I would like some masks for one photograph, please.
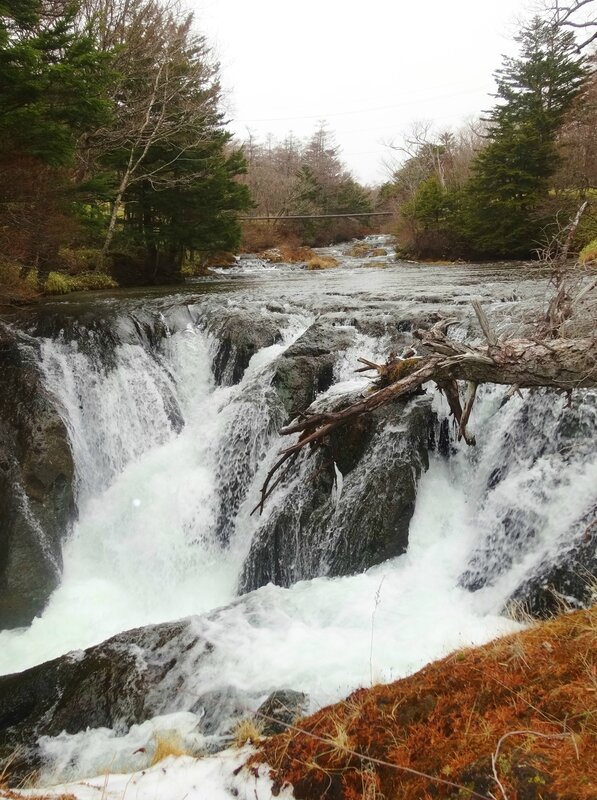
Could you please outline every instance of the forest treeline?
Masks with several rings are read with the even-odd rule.
[[[286,242],[311,246],[325,245],[354,238],[369,232],[374,218],[349,217],[334,219],[317,219],[318,216],[337,214],[365,214],[376,210],[377,191],[358,183],[342,160],[332,133],[322,121],[309,139],[302,140],[290,134],[282,141],[275,141],[271,136],[263,143],[250,136],[244,143],[243,148],[247,164],[247,172],[241,179],[249,189],[253,204],[250,215],[270,217],[271,221],[246,225],[243,232],[243,245],[249,250],[257,250]],[[313,219],[294,222],[283,219],[292,216],[313,215]]]
[[[164,283],[178,279],[185,261],[201,260],[203,253],[237,247],[240,235],[236,214],[250,207],[249,189],[235,178],[246,169],[241,148],[233,145],[224,124],[218,70],[205,38],[194,30],[192,16],[184,13],[176,3],[149,0],[0,0],[0,251],[5,285],[12,279],[15,292],[27,281],[54,292],[68,287],[68,273],[83,273],[88,286],[110,285],[109,273],[121,282]]]
[[[538,253],[546,255],[585,199],[589,201],[589,209],[582,219],[576,235],[576,247],[588,247],[587,254],[597,258],[597,219],[593,202],[597,194],[597,80],[595,55],[585,56],[580,51],[573,34],[552,19],[536,17],[523,27],[516,38],[519,46],[518,56],[505,58],[496,73],[496,105],[481,118],[455,132],[434,130],[431,124],[414,125],[399,148],[403,161],[380,191],[382,203],[397,210],[396,232],[403,249],[414,256],[436,258],[527,258]]]
[[[535,18],[519,31],[519,55],[505,60],[496,74],[496,102],[485,118],[458,131],[434,131],[432,124],[414,126],[402,143],[399,163],[388,182],[376,190],[358,184],[343,162],[332,134],[322,122],[310,138],[235,142],[226,128],[218,68],[206,39],[195,28],[193,18],[174,0],[0,0],[0,296],[9,302],[39,292],[64,292],[78,288],[171,282],[204,269],[213,253],[268,247],[286,240],[317,246],[368,233],[368,218],[310,220],[299,225],[282,220],[289,215],[322,215],[391,210],[396,214],[390,227],[405,252],[418,257],[513,258],[530,256],[563,227],[583,199],[591,199],[597,190],[597,83],[594,56],[580,53],[572,33],[552,18]],[[576,244],[588,246],[597,235],[596,216],[589,209],[578,228]],[[238,224],[240,214],[274,218],[272,222]]]

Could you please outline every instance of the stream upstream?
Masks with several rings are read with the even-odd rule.
[[[43,611],[27,626],[0,632],[0,672],[16,673],[74,650],[74,654],[129,629],[188,618],[194,644],[174,638],[161,648],[174,665],[160,684],[159,699],[137,724],[60,733],[41,739],[47,762],[41,785],[113,771],[126,773],[145,766],[139,751],[165,722],[185,739],[224,735],[235,718],[254,711],[274,689],[305,693],[310,711],[341,698],[357,687],[395,680],[460,647],[482,643],[519,625],[506,610],[513,601],[540,605],[552,576],[561,576],[552,597],[574,604],[583,600],[581,553],[584,522],[597,504],[596,394],[578,391],[569,410],[564,396],[548,391],[524,392],[503,404],[504,387],[482,389],[470,425],[478,444],[473,449],[456,442],[444,398],[432,390],[379,416],[329,476],[317,458],[303,455],[269,500],[262,515],[252,514],[264,479],[286,441],[277,431],[312,400],[321,406],[368,390],[369,380],[355,373],[359,356],[378,361],[412,341],[412,330],[445,314],[459,318],[453,337],[481,338],[469,302],[478,296],[497,331],[519,332],[541,305],[548,291],[546,276],[527,265],[421,265],[394,261],[389,241],[379,237],[370,244],[387,248],[388,256],[351,257],[347,245],[321,251],[341,259],[340,267],[316,272],[242,256],[237,266],[171,291],[101,293],[52,301],[10,323],[23,336],[22,347],[33,341],[42,381],[65,424],[74,461],[76,515],[62,542],[60,578]],[[136,638],[131,646],[143,661],[152,646]],[[198,720],[211,717],[211,726],[202,728]],[[218,698],[215,713],[207,698]]]

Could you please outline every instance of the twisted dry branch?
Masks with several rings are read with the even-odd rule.
[[[377,377],[372,391],[348,406],[314,413],[305,412],[300,419],[281,429],[281,435],[299,434],[297,441],[280,451],[280,458],[269,472],[262,487],[260,500],[253,512],[263,510],[265,502],[288,472],[299,452],[307,446],[318,447],[336,430],[351,423],[356,418],[397,400],[421,391],[424,384],[433,381],[445,395],[458,428],[458,437],[473,446],[475,440],[466,429],[473,407],[478,385],[488,383],[510,386],[507,398],[522,388],[552,387],[567,392],[577,388],[597,387],[597,337],[571,339],[559,338],[542,339],[536,338],[505,339],[495,335],[485,314],[478,303],[473,303],[475,311],[487,343],[481,346],[472,346],[447,338],[446,331],[457,319],[442,319],[429,330],[417,330],[414,335],[421,343],[424,356],[415,356],[412,348],[398,357],[392,354],[384,364],[376,364],[365,359],[358,360],[365,365],[359,372],[375,370]],[[469,387],[463,408],[461,401],[458,381],[465,381]],[[283,473],[276,473],[292,459]]]

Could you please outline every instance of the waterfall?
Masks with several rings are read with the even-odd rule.
[[[36,618],[28,630],[0,632],[0,667],[4,672],[18,670],[74,649],[96,643],[121,630],[205,611],[233,600],[243,551],[229,542],[237,509],[280,418],[280,405],[271,394],[269,364],[304,331],[304,319],[296,317],[283,332],[282,341],[257,353],[238,386],[216,387],[211,370],[216,344],[204,330],[191,324],[168,335],[152,353],[142,344],[119,344],[111,351],[109,365],[61,337],[43,340],[41,362],[47,385],[56,398],[67,424],[75,457],[79,500],[79,518],[64,548],[64,576],[41,618]]]
[[[212,296],[159,308],[141,322],[127,310],[116,326],[112,316],[105,324],[113,333],[102,345],[99,327],[41,337],[40,364],[45,381],[66,423],[75,460],[78,518],[63,551],[64,573],[43,614],[27,629],[0,632],[0,672],[11,672],[99,642],[125,629],[187,617],[202,645],[170,653],[174,667],[158,713],[189,712],[208,693],[239,699],[252,709],[275,687],[307,692],[313,709],[337,699],[358,686],[399,678],[456,648],[481,643],[518,625],[502,613],[512,596],[525,602],[525,589],[585,543],[587,521],[597,504],[597,466],[594,443],[597,415],[597,394],[579,391],[568,408],[567,397],[546,391],[525,392],[503,404],[503,388],[481,389],[471,425],[479,444],[475,449],[451,440],[449,457],[427,448],[435,427],[449,418],[445,400],[432,392],[393,411],[365,441],[356,468],[334,463],[336,482],[318,483],[318,461],[304,456],[296,472],[280,483],[261,517],[252,514],[262,482],[286,441],[277,433],[287,414],[273,378],[284,356],[316,320],[344,343],[334,356],[333,383],[317,398],[320,404],[367,389],[367,379],[353,375],[358,355],[377,360],[407,336],[414,302],[410,297],[395,309],[384,301],[387,283],[375,292],[368,275],[355,290],[353,272],[349,278],[321,276],[320,295],[291,297],[300,278],[283,276],[291,288],[244,289],[230,297]],[[383,516],[358,515],[365,494],[390,514],[392,484],[380,491],[382,471],[392,458],[409,477],[414,499],[406,524],[408,545],[389,553],[366,545],[362,562],[333,566],[336,551],[356,552],[381,527]],[[237,595],[252,558],[271,557],[271,526],[286,513],[290,522],[278,529],[292,535],[283,585],[272,585],[266,569],[252,592]],[[262,326],[269,344],[247,348],[221,344],[227,314]],[[323,511],[313,541],[295,521],[313,505],[316,491]],[[296,359],[320,358],[312,338]],[[417,314],[434,314],[436,300],[423,300]],[[417,430],[416,447],[401,446],[407,431]],[[490,290],[498,297],[511,297],[497,279]],[[510,300],[496,305],[509,325]],[[419,414],[415,428],[407,419]],[[416,291],[429,291],[423,280]]]

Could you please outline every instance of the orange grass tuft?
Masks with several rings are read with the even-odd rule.
[[[319,270],[333,268],[339,266],[339,261],[333,257],[327,256],[319,256],[315,255],[307,261],[306,265],[308,270]]]
[[[495,797],[499,800],[595,800],[597,796],[597,608],[563,616],[477,648],[458,652],[399,682],[356,691],[345,701],[319,711],[285,733],[267,740],[254,760],[270,764],[275,790],[292,783],[296,799],[354,800],[372,797],[390,800],[429,800],[439,798]],[[461,788],[404,771],[404,767],[456,784]]]

